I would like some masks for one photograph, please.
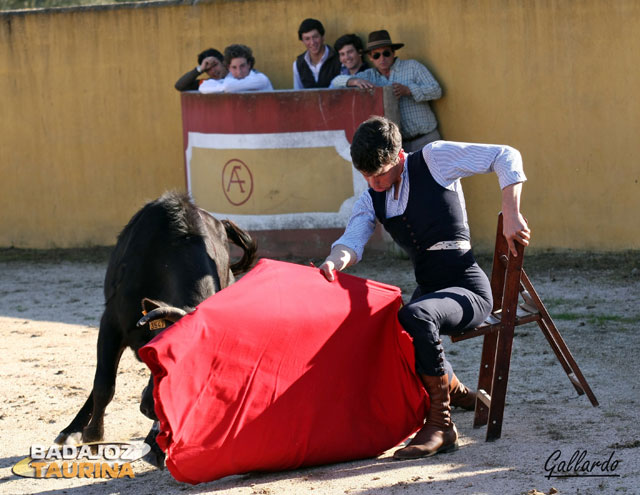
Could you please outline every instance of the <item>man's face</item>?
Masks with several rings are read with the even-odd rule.
[[[250,72],[251,68],[246,58],[242,57],[232,58],[229,65],[229,70],[234,78],[238,79],[242,79],[248,76]]]
[[[302,34],[302,41],[308,51],[312,55],[318,55],[324,46],[324,36],[320,34],[318,30],[316,29]]]
[[[228,71],[224,65],[220,60],[215,57],[210,57],[210,67],[206,71],[209,76],[214,79],[221,79],[226,76]]]
[[[390,69],[393,64],[395,56],[394,50],[392,50],[390,46],[374,48],[369,54],[373,64],[378,71],[382,73],[387,73]]]
[[[403,168],[403,161],[400,156],[399,156],[390,163],[383,166],[374,174],[366,174],[362,171],[361,173],[367,182],[370,188],[377,192],[383,192],[388,190],[395,184],[399,183]]]
[[[348,44],[341,48],[338,53],[341,64],[345,66],[349,70],[357,68],[362,64],[362,56],[358,51],[352,44]]]

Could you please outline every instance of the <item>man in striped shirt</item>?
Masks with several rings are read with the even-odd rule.
[[[511,252],[515,255],[515,242],[528,246],[530,231],[519,207],[522,184],[525,180],[520,152],[508,146],[435,141],[408,155],[402,150],[400,131],[394,123],[382,117],[372,117],[357,128],[351,147],[352,161],[357,170],[361,172],[370,187],[356,202],[344,233],[332,246],[331,252],[319,269],[330,282],[335,279],[334,270],[340,271],[361,260],[364,247],[374,230],[377,219],[412,259],[418,285],[410,301],[399,311],[398,318],[403,327],[413,338],[416,361],[416,369],[430,397],[431,405],[425,424],[408,446],[395,452],[394,459],[406,459],[427,456],[456,449],[458,436],[450,415],[451,405],[474,409],[475,395],[458,381],[450,364],[445,357],[440,334],[453,334],[476,326],[485,320],[493,306],[489,280],[475,261],[471,248],[469,228],[460,179],[474,174],[493,172],[497,174],[502,191],[502,207],[505,236]]]
[[[416,60],[402,60],[397,58],[395,52],[405,44],[392,42],[389,34],[385,29],[369,33],[366,51],[374,67],[353,76],[339,75],[332,80],[331,87],[355,87],[368,89],[378,86],[392,86],[394,94],[397,98],[401,121],[400,126],[404,150],[410,152],[418,150],[428,143],[441,138],[437,128],[438,123],[428,101],[441,98],[442,92],[439,84],[427,68]]]

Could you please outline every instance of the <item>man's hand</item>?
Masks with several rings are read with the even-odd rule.
[[[406,86],[402,84],[398,83],[393,83],[392,86],[394,95],[399,98],[399,97],[404,96],[411,96],[411,92],[409,88]]]
[[[213,63],[213,59],[216,57],[210,56],[205,58],[204,58],[200,66],[201,72],[205,72],[209,70],[212,67]]]
[[[335,271],[342,271],[347,267],[357,262],[357,255],[352,249],[344,245],[338,244],[333,247],[329,255],[319,268],[321,272],[329,282],[335,281]]]
[[[325,261],[319,268],[321,272],[325,277],[327,280],[331,282],[335,280],[335,266],[333,262],[331,261]]]
[[[520,199],[522,187],[522,183],[515,183],[505,187],[502,191],[503,234],[507,242],[509,250],[514,256],[517,256],[515,241],[525,246],[529,245],[531,231],[525,218],[520,214]]]
[[[515,256],[517,256],[515,241],[525,246],[529,245],[531,232],[528,226],[526,219],[518,212],[516,215],[503,213],[503,234],[507,241],[509,251]]]
[[[375,87],[372,83],[364,79],[356,78],[351,78],[346,83],[347,87],[357,87],[363,89],[371,89]]]

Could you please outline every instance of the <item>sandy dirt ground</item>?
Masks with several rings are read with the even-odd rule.
[[[88,396],[94,375],[97,328],[103,305],[102,286],[106,263],[105,256],[18,254],[0,250],[0,374],[2,379],[0,414],[0,494],[180,494],[184,493],[265,494],[541,494],[581,494],[640,493],[639,363],[640,335],[640,253],[601,256],[584,254],[537,254],[526,259],[525,266],[602,405],[594,409],[585,396],[578,397],[536,324],[519,327],[516,332],[502,438],[489,444],[484,441],[485,430],[472,428],[473,413],[455,410],[453,416],[460,433],[460,450],[415,461],[398,462],[391,459],[392,449],[378,458],[284,472],[243,474],[195,486],[175,482],[167,470],[159,471],[140,460],[133,462],[134,478],[106,479],[29,479],[13,475],[12,467],[28,455],[31,444],[51,444],[59,431],[68,424]],[[104,433],[107,441],[142,441],[152,423],[137,410],[140,394],[149,373],[128,349],[121,362],[115,398],[107,410]],[[355,274],[400,286],[407,295],[414,289],[411,271],[406,259],[372,257],[350,271]],[[475,386],[480,356],[480,338],[456,344],[445,341],[447,352],[461,380]],[[576,452],[590,465],[610,459],[608,472],[598,467],[581,477],[547,477],[550,456],[560,450],[556,463],[569,461]]]

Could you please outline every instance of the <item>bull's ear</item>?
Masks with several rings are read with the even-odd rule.
[[[166,305],[159,301],[154,300],[146,298],[143,298],[141,302],[143,314],[147,314],[153,310]]]

